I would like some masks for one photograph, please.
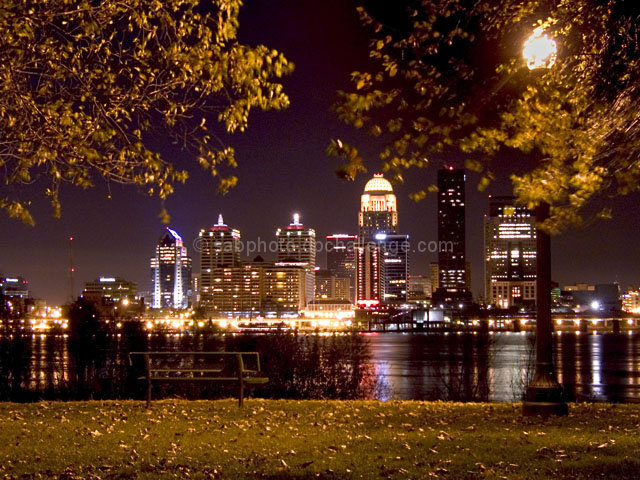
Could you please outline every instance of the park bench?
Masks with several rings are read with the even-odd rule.
[[[157,382],[193,381],[200,382],[237,382],[239,407],[243,406],[244,393],[245,387],[268,383],[269,379],[261,375],[259,352],[157,352],[130,352],[129,361],[133,367],[133,357],[138,356],[143,357],[145,368],[145,375],[137,378],[147,382],[146,399],[147,408],[150,408],[152,383]],[[248,363],[251,368],[247,368]]]

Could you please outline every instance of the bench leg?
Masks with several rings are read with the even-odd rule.
[[[239,388],[239,398],[238,396],[239,403],[239,407],[243,407],[244,387],[244,378],[243,380],[244,366],[241,352],[236,355],[237,363],[237,368]]]
[[[151,381],[149,378],[147,381],[146,401],[146,408],[148,409],[150,408],[151,400],[151,387],[152,389]]]
[[[145,360],[146,378],[147,382],[146,403],[146,408],[149,409],[151,401],[151,387],[152,389],[151,380],[151,360],[149,354],[145,354]]]

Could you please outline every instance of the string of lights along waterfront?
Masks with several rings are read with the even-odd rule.
[[[484,286],[481,298],[472,299],[466,236],[466,175],[465,170],[448,166],[437,171],[437,236],[436,249],[420,250],[427,242],[415,241],[402,231],[402,221],[393,184],[380,173],[376,173],[365,182],[352,231],[335,232],[319,238],[314,228],[304,224],[302,213],[296,213],[283,225],[274,227],[272,239],[244,239],[239,229],[224,220],[241,212],[219,213],[213,225],[201,228],[191,247],[174,228],[163,227],[151,258],[148,291],[112,272],[98,272],[94,281],[86,283],[81,294],[82,300],[94,304],[103,317],[143,322],[147,328],[195,328],[216,322],[233,327],[285,325],[292,328],[365,328],[369,329],[412,328],[448,328],[477,325],[477,318],[489,316],[503,318],[490,326],[508,328],[534,323],[536,291],[536,229],[532,212],[508,196],[489,197],[484,222]],[[558,327],[577,327],[577,317],[593,317],[606,324],[606,318],[640,313],[640,289],[633,287],[623,294],[616,284],[580,284],[554,287],[551,293]],[[30,292],[27,278],[0,277],[3,323],[8,328],[46,331],[68,325],[59,306],[49,306]],[[409,265],[423,261],[427,255],[437,255],[428,272],[412,271]],[[199,258],[199,269],[193,269],[192,257]],[[635,326],[635,319],[629,318],[623,325]],[[256,248],[247,248],[252,241]]]

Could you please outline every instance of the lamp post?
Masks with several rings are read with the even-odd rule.
[[[554,415],[568,415],[568,406],[563,399],[563,390],[556,378],[553,359],[551,304],[550,292],[551,288],[551,263],[550,240],[549,234],[541,229],[540,225],[549,217],[550,205],[543,201],[536,206],[535,211],[537,230],[537,263],[536,292],[537,315],[536,328],[536,361],[534,378],[527,387],[523,404],[523,415],[528,416],[541,415],[545,416]],[[555,62],[557,50],[555,42],[544,34],[540,26],[524,44],[523,55],[530,70],[551,67]]]

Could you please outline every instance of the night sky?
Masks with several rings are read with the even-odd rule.
[[[253,45],[261,43],[280,50],[297,65],[294,73],[283,81],[292,107],[282,112],[252,112],[248,132],[229,137],[237,152],[239,185],[224,197],[216,193],[216,180],[200,169],[187,155],[159,143],[158,148],[181,165],[190,165],[191,177],[186,185],[178,186],[166,205],[172,218],[170,226],[181,234],[194,261],[194,273],[199,271],[199,255],[191,248],[199,229],[214,224],[221,212],[227,224],[240,229],[244,240],[273,240],[277,226],[288,225],[294,212],[300,212],[302,222],[315,229],[319,239],[330,233],[356,233],[359,198],[365,183],[380,166],[370,139],[339,123],[329,109],[335,98],[335,90],[348,87],[349,72],[367,67],[367,40],[357,18],[353,2],[339,0],[247,0],[240,17],[240,40]],[[32,205],[37,227],[26,226],[1,214],[0,274],[24,276],[30,281],[33,295],[54,304],[64,302],[69,295],[67,237],[74,235],[75,293],[79,294],[83,283],[101,275],[120,276],[138,283],[141,291],[150,289],[149,259],[163,227],[157,216],[162,208],[159,200],[144,196],[132,187],[111,186],[111,197],[104,182],[96,178],[96,188],[84,191],[69,187],[62,192],[62,219],[55,220],[44,197]],[[600,222],[553,238],[553,279],[563,284],[620,282],[623,287],[640,282],[640,223],[637,216],[638,195],[616,200],[614,220]],[[473,291],[477,295],[483,292],[483,216],[488,206],[487,194],[510,194],[509,171],[521,166],[516,159],[502,158],[496,164],[498,180],[484,193],[477,192],[477,175],[467,176],[467,255],[472,264]],[[408,199],[408,194],[435,181],[435,169],[413,171],[404,185],[394,186],[398,199],[400,233],[409,233],[412,242],[437,240],[435,194],[418,204]],[[339,136],[356,142],[369,160],[369,171],[352,182],[340,181],[334,173],[338,161],[325,155],[330,138]],[[428,274],[428,263],[436,260],[436,253],[411,256],[411,273]],[[433,160],[436,166],[445,162],[462,167],[463,157]],[[318,255],[319,264],[324,266],[324,254]]]

